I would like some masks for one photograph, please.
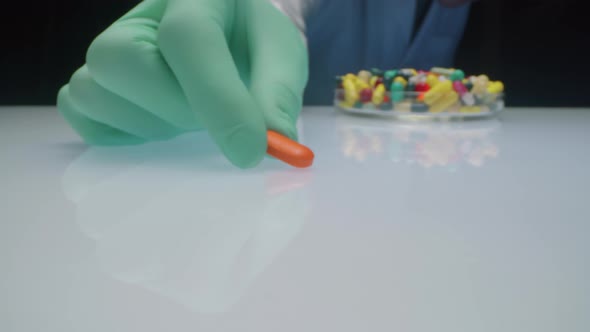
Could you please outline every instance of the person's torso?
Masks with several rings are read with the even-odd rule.
[[[460,40],[468,17],[469,5],[465,4],[457,7],[444,7],[438,1],[380,0],[320,0],[306,18],[306,31],[310,56],[310,78],[305,97],[305,104],[329,104],[332,100],[335,76],[370,68],[388,69],[405,67],[422,68],[429,68],[433,66],[451,66],[455,50]]]

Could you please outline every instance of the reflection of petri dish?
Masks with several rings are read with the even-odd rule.
[[[466,118],[475,118],[492,117],[504,110],[505,106],[503,93],[497,94],[492,94],[476,95],[476,103],[472,106],[466,106],[462,104],[460,100],[445,108],[439,109],[427,105],[419,100],[420,92],[402,92],[403,96],[399,102],[391,102],[378,106],[369,102],[364,104],[359,102],[352,107],[347,106],[344,100],[344,91],[341,89],[335,89],[334,104],[336,109],[345,113],[357,115],[365,115],[409,119],[443,119]]]
[[[485,135],[493,133],[501,129],[502,125],[501,121],[494,118],[481,121],[469,121],[437,122],[412,121],[396,122],[379,122],[374,119],[351,118],[339,115],[336,119],[337,126],[340,130],[345,129],[354,129],[359,131],[377,133],[375,132],[389,133],[393,133],[402,131],[407,132],[431,134],[438,133],[448,133],[452,135]]]
[[[348,117],[338,117],[337,122],[341,145],[341,152],[345,158],[352,159],[358,162],[369,162],[376,159],[387,159],[395,163],[402,163],[419,166],[426,168],[447,168],[452,170],[462,166],[480,167],[499,156],[500,149],[495,142],[494,135],[501,127],[501,122],[496,119],[488,119],[481,121],[474,121],[439,123],[423,122],[376,122],[369,119],[362,121]]]

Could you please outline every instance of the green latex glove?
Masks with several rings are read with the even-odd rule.
[[[297,140],[295,124],[302,104],[302,97],[308,74],[307,51],[300,33],[292,22],[265,0],[145,0],[95,39],[88,51],[86,65],[76,72],[69,83],[60,90],[58,98],[58,110],[87,143],[98,145],[115,145],[138,144],[148,141],[169,139],[183,133],[200,129],[206,129],[228,159],[239,168],[255,167],[263,158],[266,150],[266,130],[274,130]]]

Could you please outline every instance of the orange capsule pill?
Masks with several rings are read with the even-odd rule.
[[[314,157],[314,153],[308,148],[274,131],[267,131],[267,140],[268,144],[267,153],[272,156],[292,166],[300,168],[305,168],[312,165]]]
[[[417,97],[417,100],[421,102],[423,102],[425,97],[426,92],[424,91],[423,91],[419,93]]]

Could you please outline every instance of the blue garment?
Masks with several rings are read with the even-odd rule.
[[[428,69],[434,66],[452,67],[454,55],[467,21],[470,5],[466,4],[453,8],[445,7],[434,1],[415,35],[413,33],[416,8],[416,2],[411,0],[321,0],[306,19],[308,43],[310,58],[310,79],[305,95],[305,103],[313,105],[331,103],[333,99],[334,77],[351,72],[355,73],[362,69],[378,68],[383,69],[390,69],[408,67],[420,69]]]

